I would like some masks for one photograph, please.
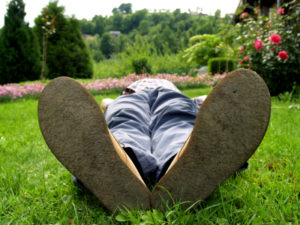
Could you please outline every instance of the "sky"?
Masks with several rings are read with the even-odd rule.
[[[83,0],[59,0],[59,5],[65,6],[65,14],[69,16],[75,15],[76,19],[84,19],[82,18],[91,19],[95,15],[100,15],[107,16],[111,15],[112,9],[119,6],[123,3],[131,3],[132,5],[133,12],[145,8],[152,11],[157,10],[164,10],[162,9],[173,11],[178,8],[183,12],[188,12],[189,8],[192,11],[200,11],[206,14],[213,14],[217,9],[221,10],[222,15],[229,13],[234,13],[237,7],[239,0]],[[40,14],[42,9],[48,4],[49,0],[23,0],[25,4],[25,10],[26,14],[25,21],[30,23],[32,27],[34,24],[34,19]],[[6,13],[7,6],[10,0],[0,0],[0,27],[4,26],[4,17]]]

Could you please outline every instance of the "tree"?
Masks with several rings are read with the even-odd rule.
[[[132,13],[132,4],[130,3],[124,3],[119,6],[119,11],[124,14],[128,14]]]
[[[81,31],[83,34],[87,34],[91,35],[94,34],[95,26],[95,24],[91,21],[85,20],[87,19],[82,19],[80,22],[81,27]],[[93,19],[94,21],[94,18]]]
[[[104,33],[102,37],[101,44],[100,43],[100,48],[102,52],[105,56],[106,58],[110,58],[111,56],[114,51],[114,47],[113,40],[110,34],[108,33]]]
[[[43,31],[43,12],[47,9],[49,14],[55,16],[55,33],[51,35],[48,39],[47,52],[47,62],[48,72],[46,77],[51,79],[60,76],[68,76],[78,78],[88,78],[92,77],[92,66],[91,59],[86,46],[81,35],[80,30],[80,25],[78,20],[74,18],[66,18],[63,13],[64,13],[64,7],[58,5],[58,1],[53,1],[55,2],[50,2],[48,6],[42,10],[42,14],[35,19],[36,31],[41,42],[42,39]]]
[[[105,18],[101,16],[94,16],[92,20],[94,23],[94,29],[93,33],[96,34],[98,34],[100,36],[104,33],[105,29]]]
[[[5,17],[5,23],[0,35],[0,83],[18,82],[28,80],[34,80],[39,79],[41,68],[39,45],[36,37],[32,30],[27,23],[24,22],[24,18],[26,14],[24,9],[25,7],[23,0],[11,0],[8,6],[7,13]]]
[[[125,3],[121,4],[118,8],[113,8],[112,13],[113,11],[113,14],[119,13],[126,14],[131,14],[132,12],[132,4],[130,3]]]

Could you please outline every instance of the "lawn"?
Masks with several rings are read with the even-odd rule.
[[[46,145],[40,132],[37,117],[37,109],[38,99],[20,99],[9,102],[0,102],[0,224],[114,224],[120,221],[129,221],[128,224],[136,223],[155,224],[299,224],[300,216],[299,206],[300,152],[300,107],[288,107],[297,103],[280,102],[275,97],[272,101],[272,111],[271,120],[265,138],[254,155],[249,161],[249,169],[227,180],[205,201],[195,205],[195,207],[187,210],[179,210],[179,204],[164,211],[157,210],[141,211],[119,211],[112,213],[103,208],[100,202],[90,194],[81,192],[73,185],[70,174],[55,158]],[[190,89],[182,92],[191,97],[207,94],[210,89]],[[103,96],[94,96],[99,103],[103,97],[117,97],[119,94],[107,94]]]

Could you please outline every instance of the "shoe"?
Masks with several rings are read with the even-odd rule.
[[[74,80],[66,77],[59,77],[50,82],[45,88],[41,94],[38,106],[38,113],[40,128],[47,144],[50,149],[59,161],[74,175],[102,202],[105,207],[112,211],[119,207],[125,206],[129,208],[134,208],[139,207],[147,210],[150,206],[150,191],[146,186],[134,165],[130,159],[113,136],[108,129],[103,115],[97,103],[84,87]]]
[[[271,105],[270,95],[267,87],[262,78],[253,71],[244,69],[238,69],[225,77],[211,92],[199,110],[193,130],[189,138],[175,158],[165,174],[153,189],[151,197],[151,205],[155,208],[163,206],[165,202],[172,204],[172,198],[176,201],[187,202],[192,203],[206,198],[225,180],[235,173],[248,160],[258,147],[264,136],[267,129],[270,117]]]

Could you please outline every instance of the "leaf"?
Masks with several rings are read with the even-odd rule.
[[[128,221],[128,219],[125,215],[121,214],[120,214],[118,215],[117,215],[115,219],[120,222],[124,222]]]

